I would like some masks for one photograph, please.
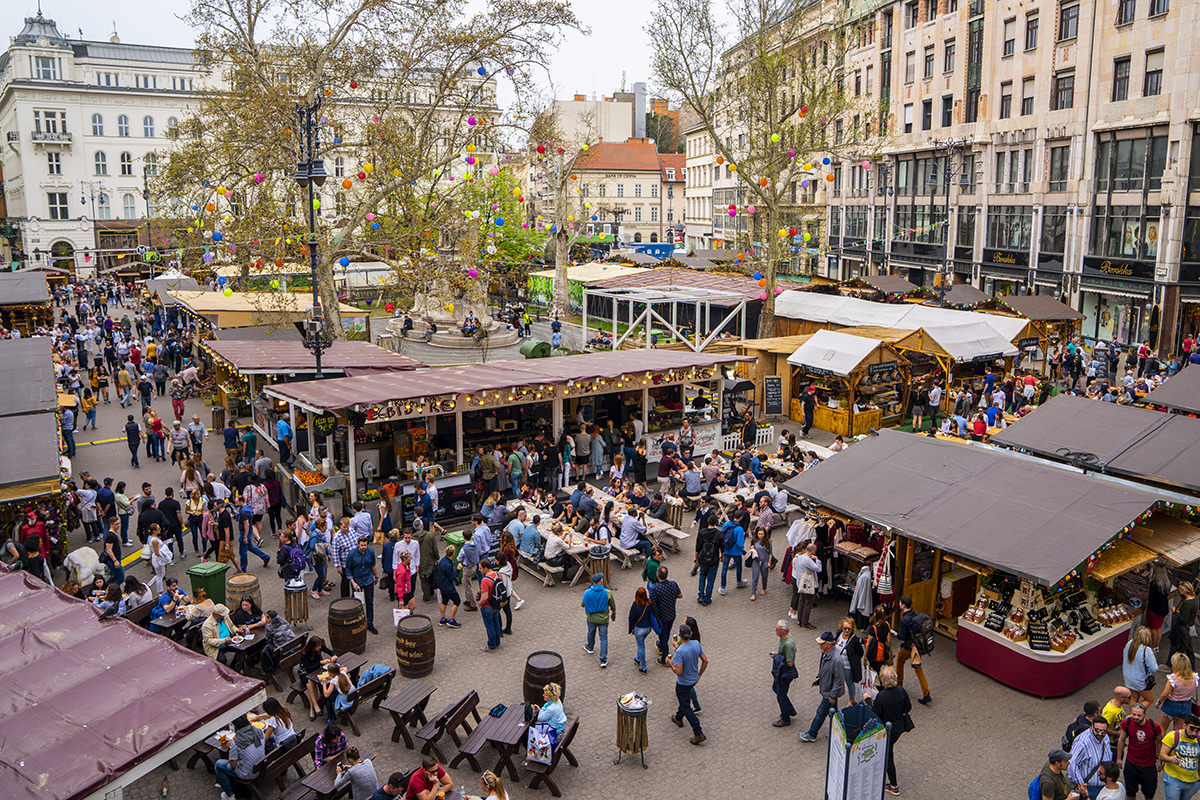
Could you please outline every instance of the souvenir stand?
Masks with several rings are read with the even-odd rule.
[[[857,436],[899,421],[904,403],[904,389],[908,382],[908,361],[897,349],[881,340],[856,336],[841,332],[822,330],[811,335],[786,359],[791,368],[792,418],[802,418],[801,395],[809,386],[817,388],[817,403],[814,414],[815,425],[824,430],[847,437]]]
[[[1178,516],[1192,511],[1157,490],[986,446],[960,444],[886,430],[861,441],[815,470],[808,470],[784,484],[789,491],[815,505],[879,530],[895,549],[891,574],[892,594],[912,596],[914,609],[933,615],[939,632],[956,639],[956,657],[963,663],[1017,689],[1042,697],[1070,694],[1116,665],[1142,600],[1129,576],[1158,556],[1138,541],[1138,532],[1168,513],[1178,526],[1187,525]],[[1005,519],[1021,519],[1019,526],[997,524]],[[1200,540],[1199,530],[1189,546]]]
[[[580,414],[608,415],[618,427],[634,417],[640,419],[656,454],[658,436],[650,422],[655,414],[673,430],[674,410],[658,411],[664,403],[684,402],[703,393],[710,401],[703,411],[712,417],[694,425],[697,453],[714,448],[720,443],[721,365],[744,360],[742,356],[658,350],[617,352],[423,369],[401,373],[376,373],[314,381],[272,384],[263,388],[268,400],[285,404],[298,425],[317,432],[297,454],[297,474],[321,473],[329,479],[342,478],[348,483],[350,500],[380,488],[403,499],[413,494],[416,474],[433,473],[444,515],[463,516],[475,505],[477,483],[469,468],[477,445],[507,452],[520,440],[530,445],[539,432],[552,440]],[[689,401],[678,413],[691,415]]]

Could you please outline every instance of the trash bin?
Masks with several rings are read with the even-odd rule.
[[[550,344],[544,341],[532,338],[528,338],[522,344],[519,349],[520,354],[526,358],[543,358],[549,356],[551,351]]]
[[[198,589],[204,589],[207,598],[218,604],[225,604],[226,600],[225,583],[225,574],[229,567],[228,563],[210,561],[196,564],[186,570],[191,582],[191,590],[193,598]]]
[[[225,426],[225,408],[222,406],[214,406],[212,409],[212,430],[215,432],[220,432]]]
[[[446,544],[454,545],[456,553],[461,551],[464,541],[464,539],[462,531],[452,531],[443,533],[443,539]]]

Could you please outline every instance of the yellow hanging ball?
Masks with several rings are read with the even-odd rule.
[[[187,229],[188,234],[189,233],[193,233],[194,232],[194,228],[190,226]]]
[[[233,294],[233,290],[230,288],[225,288],[223,294],[227,297],[231,297]]]
[[[444,307],[445,312],[449,314],[453,313],[455,308],[453,303],[447,303]]]
[[[777,231],[779,238],[783,238],[787,236],[787,230],[783,228],[782,228]]]
[[[581,146],[583,151],[587,151],[589,149],[589,145],[585,144]]]
[[[521,189],[519,188],[514,188],[512,191],[512,196],[517,197],[521,196]]]
[[[319,210],[321,203],[319,199],[314,198],[312,202],[312,206],[314,210]]]
[[[226,186],[218,186],[216,190],[217,194],[221,196],[226,195],[228,191]]]
[[[374,168],[373,164],[369,163],[362,164],[362,169],[364,172],[369,174],[373,172]]]
[[[397,169],[393,169],[392,174],[396,177],[400,177],[402,173],[400,169],[396,168]]]
[[[735,164],[730,164],[728,168],[732,172],[737,172],[738,170],[737,165]]]
[[[473,144],[468,144],[466,147],[466,151],[469,153],[473,153],[476,152],[476,146]]]
[[[270,283],[271,287],[274,288],[278,289],[280,284],[278,279],[272,279]]]
[[[569,222],[573,222],[574,220],[574,216],[572,215],[568,215],[568,220]]]

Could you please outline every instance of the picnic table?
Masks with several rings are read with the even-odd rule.
[[[149,621],[149,624],[156,626],[161,634],[176,639],[180,631],[185,625],[189,621],[187,615],[176,612],[171,612],[160,617]]]
[[[344,752],[327,761],[300,780],[300,784],[315,793],[318,800],[328,800],[335,795],[334,782],[337,777],[337,764],[347,764]],[[362,747],[359,747],[360,756],[362,760],[374,759],[374,754]]]
[[[391,738],[394,743],[398,743],[402,736],[407,749],[415,749],[415,745],[408,730],[409,726],[417,728],[426,724],[427,720],[425,712],[429,699],[436,689],[435,685],[416,679],[407,683],[380,705],[390,713],[395,723]]]
[[[357,684],[360,670],[368,663],[368,659],[364,656],[351,652],[347,652],[338,656],[336,661],[337,665],[348,672],[352,680]],[[311,673],[308,677],[310,681],[316,681],[318,684],[322,682],[321,675],[327,675],[325,670],[315,672]]]
[[[241,637],[243,641],[237,642],[231,641],[222,648],[233,654],[231,666],[234,670],[245,675],[247,670],[252,664],[252,659],[264,648],[267,638],[261,633]]]
[[[485,742],[491,745],[496,752],[498,757],[495,765],[492,770],[496,775],[503,775],[503,770],[507,768],[514,781],[519,781],[519,774],[513,759],[523,746],[526,738],[525,708],[526,704],[522,702],[508,707],[500,717],[488,716],[484,718],[463,744],[459,752],[449,764],[452,769],[463,760],[467,760],[475,771],[481,771],[481,766],[475,756]]]
[[[567,553],[578,565],[578,569],[570,585],[575,586],[587,570],[587,559],[590,546],[585,537],[571,528],[564,526],[561,537],[568,545]],[[540,514],[544,513],[533,504],[525,501],[515,500],[508,503],[510,509],[524,508],[531,519],[534,514]],[[551,527],[554,523],[554,519],[543,516],[537,527],[544,542],[549,540]]]

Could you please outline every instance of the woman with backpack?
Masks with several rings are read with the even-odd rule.
[[[868,625],[864,647],[864,657],[868,665],[873,672],[878,674],[883,666],[891,663],[891,650],[890,646],[891,630],[887,612],[881,603],[874,607],[874,612]]]

